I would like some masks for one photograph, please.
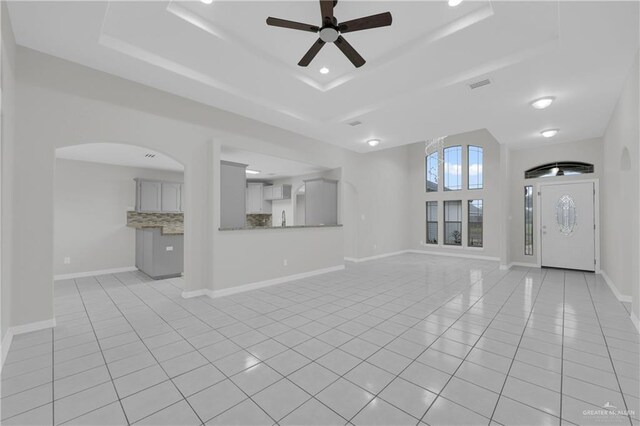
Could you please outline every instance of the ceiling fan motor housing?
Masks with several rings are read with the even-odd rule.
[[[332,43],[336,41],[340,35],[338,29],[332,26],[326,26],[322,28],[321,28],[319,32],[319,35],[320,39],[326,43]]]

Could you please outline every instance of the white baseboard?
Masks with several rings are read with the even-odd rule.
[[[620,293],[613,282],[603,269],[602,271],[601,269],[600,273],[604,280],[612,291],[617,299],[621,302],[625,302],[630,303],[632,302],[632,297],[630,296],[624,295]]]
[[[518,262],[512,262],[507,265],[501,265],[500,269],[504,270],[508,270],[515,266],[525,267],[530,268],[535,268],[540,269],[539,265],[534,263]]]
[[[255,282],[219,290],[204,289],[192,291],[186,291],[182,293],[182,298],[191,298],[205,295],[211,298],[216,298],[235,294],[257,289],[288,282],[337,271],[345,269],[345,265],[337,265],[339,266],[330,267],[292,275],[285,276],[263,281]]]
[[[52,328],[56,326],[56,321],[54,317],[52,319],[36,322],[20,325],[21,326],[10,327],[7,331],[1,345],[1,354],[0,371],[1,371],[13,340],[14,336],[21,334],[42,330],[43,329]]]
[[[136,271],[139,269],[134,266],[126,267],[108,269],[76,273],[55,275],[54,277],[54,281],[64,280],[68,279],[81,278],[102,275],[119,273]]]
[[[383,258],[399,255],[404,254],[410,252],[407,250],[403,250],[401,251],[391,252],[367,257],[359,258],[357,258],[345,257],[344,260],[356,263],[364,262]]]
[[[496,261],[500,261],[499,257],[486,256],[480,255],[476,255],[465,253],[455,253],[434,251],[412,249],[404,251],[407,253],[423,254],[430,255],[463,258],[479,260]]]
[[[638,317],[636,316],[634,312],[632,312],[631,315],[631,319],[638,332],[640,333],[640,321]]]

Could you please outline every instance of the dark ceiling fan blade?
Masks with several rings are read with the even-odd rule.
[[[392,16],[390,12],[386,12],[384,13],[378,14],[347,21],[339,24],[338,28],[341,33],[345,33],[387,26],[392,25]]]
[[[334,17],[334,13],[333,9],[335,4],[333,0],[320,0],[320,5],[323,22],[328,20],[330,22],[332,21]]]
[[[312,60],[313,60],[320,50],[325,44],[324,40],[318,39],[311,47],[303,57],[297,65],[305,67],[309,65]]]
[[[334,43],[353,64],[357,68],[362,66],[366,62],[354,48],[340,35]]]
[[[285,28],[298,30],[312,32],[319,32],[319,27],[313,25],[292,21],[282,19],[278,18],[268,17],[266,21],[267,25]]]

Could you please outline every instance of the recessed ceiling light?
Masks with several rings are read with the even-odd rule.
[[[259,171],[248,169],[246,169],[246,174],[254,174],[252,175],[258,174],[261,172]]]
[[[370,139],[372,140],[368,140],[367,142],[369,146],[373,147],[377,146],[380,142],[380,140],[378,139]]]
[[[326,67],[323,67],[318,71],[322,74],[328,74],[330,70]]]
[[[553,97],[545,97],[536,100],[531,103],[532,107],[539,110],[544,109],[548,107],[554,102],[555,98]]]
[[[209,5],[213,3],[213,0],[199,0],[203,3]]]
[[[451,7],[455,7],[459,5],[464,0],[448,0],[448,5]]]
[[[557,129],[549,129],[541,132],[542,136],[546,138],[550,138],[555,136],[558,134],[559,130]]]

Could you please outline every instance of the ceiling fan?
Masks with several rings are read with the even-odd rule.
[[[320,0],[320,6],[322,18],[322,26],[318,27],[313,25],[271,17],[268,17],[266,21],[267,25],[292,29],[310,32],[319,33],[319,38],[301,59],[298,65],[304,67],[308,66],[318,53],[323,46],[327,43],[334,43],[353,64],[356,67],[361,67],[366,62],[362,57],[341,35],[345,33],[387,26],[391,25],[392,21],[391,13],[387,12],[338,23],[334,15],[334,8],[337,4],[337,0]]]

